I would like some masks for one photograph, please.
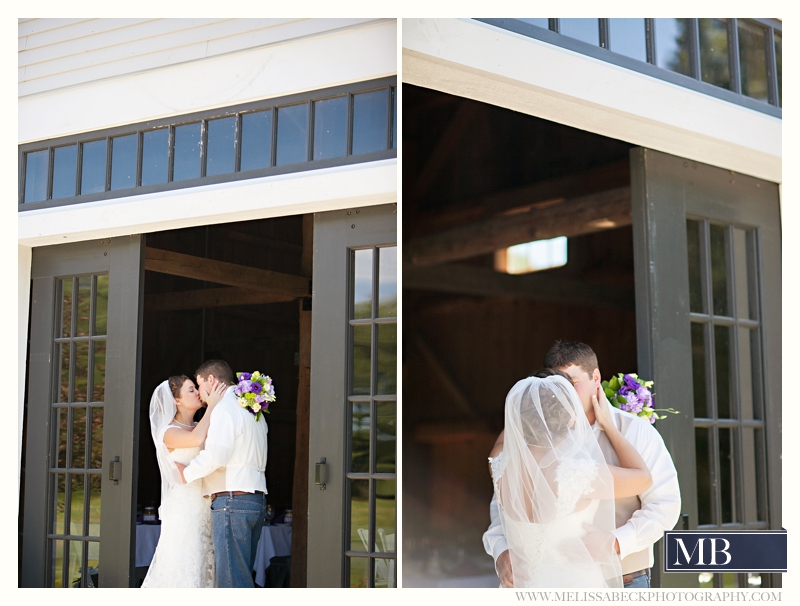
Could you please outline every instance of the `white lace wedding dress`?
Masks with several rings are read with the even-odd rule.
[[[599,500],[583,498],[593,492],[592,484],[598,476],[597,462],[590,459],[564,459],[559,462],[555,470],[555,482],[557,486],[556,517],[546,524],[517,521],[503,515],[504,530],[511,555],[515,587],[581,588],[607,587],[602,568],[589,557],[582,539],[588,534],[585,525],[592,525],[599,504]],[[494,484],[499,498],[500,493],[498,485],[505,469],[502,451],[497,457],[490,459]]]
[[[177,485],[173,487],[159,509],[161,521],[161,535],[142,588],[165,588],[169,587],[192,588],[216,586],[211,516],[209,501],[202,495],[202,480],[198,479],[188,484]],[[188,464],[200,451],[200,447],[175,449],[169,454],[174,461],[183,464]]]

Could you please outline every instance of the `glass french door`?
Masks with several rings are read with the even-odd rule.
[[[314,269],[312,311],[309,516],[308,527],[308,587],[396,587],[397,577],[397,448],[397,284],[396,205],[388,205],[315,214],[314,221]]]
[[[21,583],[26,587],[129,587],[131,576],[131,539],[134,521],[132,502],[136,442],[133,438],[138,406],[137,382],[141,265],[141,237],[124,237],[34,249],[32,257],[32,295],[27,398],[26,455]]]
[[[781,528],[781,240],[779,191],[776,184],[646,149],[634,149],[631,158],[637,298],[637,329],[640,372],[654,377],[661,407],[676,407],[682,413],[657,424],[678,468],[684,517],[678,528],[756,530]],[[756,574],[661,574],[660,585],[674,587],[775,587],[780,583],[780,575]]]

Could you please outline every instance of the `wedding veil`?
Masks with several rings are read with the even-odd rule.
[[[501,464],[494,477],[501,521],[509,545],[515,587],[621,587],[621,573],[619,558],[613,547],[615,525],[613,479],[573,385],[561,375],[543,377],[529,377],[518,382],[507,395],[505,409],[505,433]]]
[[[164,381],[156,388],[151,399],[149,415],[151,426],[151,432],[155,446],[162,484],[161,489],[161,502],[163,503],[172,487],[178,484],[182,484],[180,474],[163,439],[165,431],[173,420],[177,410],[175,400],[172,394],[168,381]]]

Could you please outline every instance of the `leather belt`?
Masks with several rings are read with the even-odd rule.
[[[231,496],[250,494],[255,494],[250,492],[242,491],[224,491],[220,492],[214,493],[210,495],[212,503],[216,498],[224,496],[233,497]]]
[[[631,583],[634,579],[647,574],[651,571],[649,568],[641,570],[626,574],[622,576],[623,586]]]

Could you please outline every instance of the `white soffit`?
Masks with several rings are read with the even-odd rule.
[[[32,247],[213,224],[217,224],[367,206],[397,202],[397,159],[380,161],[231,182],[22,212],[18,213],[18,244]]]
[[[656,150],[780,183],[782,179],[781,119],[764,114],[550,44],[468,19],[403,19],[403,81],[412,84],[492,104]]]

